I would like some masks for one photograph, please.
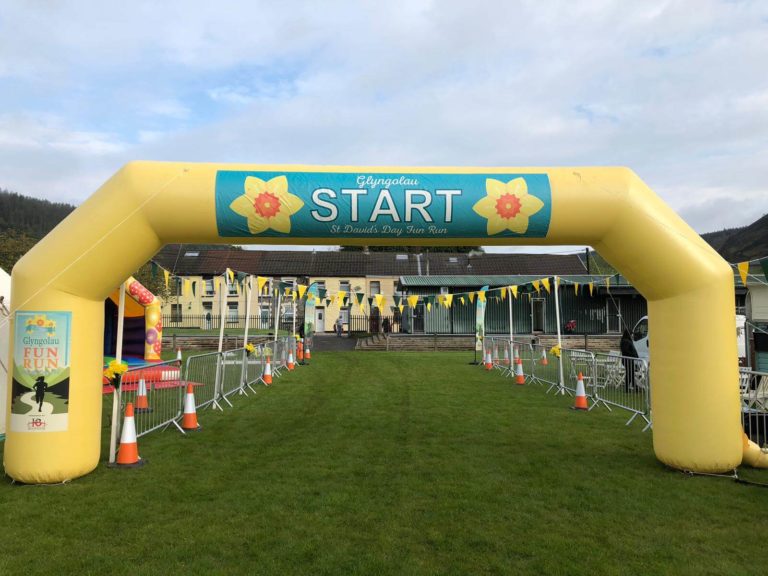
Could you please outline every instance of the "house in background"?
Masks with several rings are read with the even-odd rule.
[[[164,320],[167,327],[217,328],[222,295],[215,290],[217,279],[227,270],[270,278],[273,288],[280,282],[309,285],[314,282],[329,295],[345,292],[362,292],[369,298],[380,293],[385,297],[388,311],[394,313],[394,297],[406,293],[401,278],[455,277],[481,274],[526,274],[541,277],[554,274],[584,274],[585,268],[577,255],[456,253],[413,253],[350,251],[329,252],[244,250],[227,247],[213,249],[191,245],[174,244],[164,247],[153,260],[174,275],[174,296],[163,306]],[[355,304],[340,307],[337,298],[316,307],[315,325],[318,332],[332,332],[335,321],[341,315],[346,330],[361,331],[378,331],[381,326],[378,318],[380,310],[366,305],[367,316],[363,317]],[[243,326],[246,308],[245,295],[236,282],[230,286],[226,301],[225,319],[229,327]],[[267,295],[257,296],[255,289],[252,295],[252,327],[269,328],[277,303],[270,290]],[[281,306],[282,318],[292,308],[289,304]],[[296,317],[302,317],[304,309],[298,308]],[[439,290],[444,285],[443,281],[432,288]],[[182,289],[188,280],[189,290]]]

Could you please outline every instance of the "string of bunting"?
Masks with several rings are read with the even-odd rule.
[[[611,274],[586,282],[580,282],[560,277],[547,276],[516,285],[497,286],[489,289],[433,295],[414,295],[404,296],[394,295],[392,309],[397,308],[402,313],[406,306],[413,308],[422,302],[429,311],[436,304],[448,309],[456,303],[460,305],[475,304],[474,300],[504,302],[508,296],[512,298],[540,296],[543,290],[547,295],[552,292],[553,279],[556,278],[558,285],[565,284],[573,286],[574,294],[593,297],[601,287],[610,293],[611,287],[617,285],[620,274]],[[383,311],[388,304],[386,295],[378,294],[368,296],[362,291],[339,291],[332,293],[322,287],[314,294],[308,292],[309,285],[279,281],[271,281],[269,277],[255,276],[258,295],[270,295],[268,286],[272,285],[272,296],[281,295],[294,301],[311,297],[315,299],[315,304],[329,306],[335,303],[342,307],[355,305],[363,314],[374,306]],[[768,257],[731,264],[738,272],[744,287],[749,279],[768,285]],[[213,277],[214,294],[220,293],[222,285],[226,287],[235,286],[236,293],[240,294],[245,288],[245,282],[254,275],[228,268],[222,273]],[[195,284],[188,278],[176,275],[151,260],[152,276],[156,276],[156,270],[162,270],[166,288],[170,287],[170,281],[173,277],[180,283],[183,296],[196,296]],[[749,271],[752,264],[759,264],[763,277]]]

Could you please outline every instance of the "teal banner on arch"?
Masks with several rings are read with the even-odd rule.
[[[271,237],[278,238],[328,239],[332,238],[383,239],[395,244],[414,238],[544,238],[548,233],[551,216],[551,187],[547,174],[488,173],[484,174],[381,173],[363,172],[218,171],[216,179],[215,198],[218,233],[223,238]]]

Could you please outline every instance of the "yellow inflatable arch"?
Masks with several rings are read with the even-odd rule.
[[[673,468],[703,472],[720,472],[762,458],[754,445],[742,443],[736,342],[733,336],[734,293],[732,269],[631,171],[623,168],[450,168],[271,166],[136,162],[125,166],[35,247],[15,267],[12,275],[14,302],[11,360],[15,369],[8,386],[8,426],[4,463],[8,476],[27,483],[57,482],[87,474],[98,465],[101,438],[103,303],[112,290],[169,242],[231,243],[489,245],[591,244],[647,298],[653,330],[651,371],[654,450],[659,460]],[[42,419],[29,407],[37,382],[45,382],[53,407]]]

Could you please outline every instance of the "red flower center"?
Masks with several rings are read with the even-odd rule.
[[[264,192],[255,197],[254,203],[254,210],[261,216],[267,218],[275,216],[280,211],[280,200],[274,195],[268,192]]]
[[[506,219],[510,219],[516,217],[521,208],[521,202],[515,194],[505,193],[496,201],[496,211],[499,216]]]

